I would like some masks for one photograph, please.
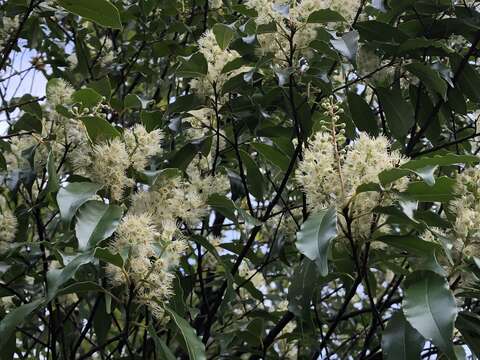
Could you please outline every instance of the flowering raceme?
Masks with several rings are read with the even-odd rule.
[[[10,243],[14,241],[17,229],[18,223],[16,217],[7,205],[7,203],[4,197],[0,195],[0,250],[3,251]]]
[[[477,255],[480,253],[480,218],[478,215],[480,211],[480,171],[476,168],[469,168],[457,176],[456,182],[455,191],[458,196],[455,200],[453,200],[450,206],[451,211],[455,214],[454,225],[453,229],[455,233],[456,241],[454,245],[461,252],[468,256]]]
[[[240,55],[235,50],[224,50],[219,46],[212,30],[208,30],[198,41],[199,51],[206,59],[208,66],[208,70],[207,74],[204,78],[191,80],[191,84],[192,88],[205,95],[210,96],[214,95],[214,87],[217,93],[219,92],[225,82],[232,77],[240,73],[243,70],[239,69],[226,73],[222,73],[224,67],[228,63],[240,57]]]
[[[331,9],[340,13],[348,23],[352,22],[361,4],[361,0],[351,0],[347,1],[333,0],[305,0],[298,2],[294,1],[290,2],[286,1],[268,0],[249,0],[244,4],[249,8],[254,9],[257,13],[255,20],[258,25],[263,25],[271,23],[275,24],[277,28],[276,32],[257,33],[257,38],[261,46],[263,52],[275,54],[276,58],[289,61],[290,51],[296,52],[304,56],[308,55],[310,51],[308,47],[311,41],[315,39],[317,35],[318,24],[308,23],[309,16],[315,11],[323,9]],[[290,36],[293,42],[290,44]],[[291,50],[290,45],[294,46]]]
[[[389,142],[383,135],[373,138],[364,133],[360,133],[358,138],[342,149],[340,142],[343,138],[343,129],[336,133],[336,123],[339,118],[336,114],[340,109],[336,105],[325,103],[327,110],[325,114],[331,118],[333,124],[330,132],[320,132],[315,135],[311,145],[306,151],[297,171],[296,178],[306,194],[308,204],[311,210],[315,211],[329,207],[336,207],[340,212],[348,205],[352,222],[352,226],[356,236],[361,237],[368,236],[373,218],[372,209],[387,200],[386,194],[369,192],[356,194],[357,189],[360,185],[379,182],[378,176],[382,171],[396,167],[402,164],[405,160],[399,152],[389,150]],[[393,186],[402,188],[405,183],[405,179],[395,182]]]

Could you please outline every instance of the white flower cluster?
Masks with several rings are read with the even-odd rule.
[[[18,224],[17,220],[14,214],[7,205],[5,198],[2,196],[0,196],[0,251],[4,251],[5,247],[6,249],[10,243],[14,241],[16,232]]]
[[[389,141],[383,136],[373,138],[364,133],[360,133],[359,137],[350,144],[342,148],[339,139],[343,140],[342,131],[337,134],[335,123],[329,132],[320,132],[316,134],[309,148],[305,150],[303,162],[301,161],[296,174],[296,178],[306,194],[309,207],[314,211],[324,208],[334,206],[341,212],[345,207],[349,207],[349,216],[352,220],[352,227],[355,237],[361,237],[368,236],[373,218],[372,209],[382,202],[387,201],[382,194],[371,192],[355,194],[359,185],[379,182],[378,176],[381,171],[401,165],[405,160],[398,151],[389,151]],[[323,104],[327,108],[326,115],[333,119],[334,124],[338,119],[338,106],[331,104]],[[398,180],[394,186],[400,187],[404,185],[404,180]]]
[[[452,201],[450,208],[453,214],[455,214],[454,230],[456,235],[456,240],[455,247],[462,253],[468,256],[477,255],[480,253],[480,218],[478,214],[480,213],[480,171],[475,168],[469,168],[457,176],[456,186],[455,190],[458,198]]]
[[[303,0],[299,2],[295,1],[290,2],[280,0],[247,0],[245,3],[246,6],[253,9],[257,12],[257,16],[255,20],[258,25],[262,25],[273,23],[277,26],[277,31],[257,34],[257,38],[261,46],[262,52],[274,53],[276,57],[284,60],[288,60],[291,50],[304,56],[309,55],[308,47],[311,41],[315,39],[317,35],[318,24],[308,23],[309,16],[315,11],[323,9],[332,9],[337,11],[345,18],[348,23],[352,22],[361,4],[361,0],[350,0],[346,1],[336,0]],[[293,34],[293,39],[292,44],[295,49],[290,49],[290,43],[289,39]]]
[[[58,105],[65,105],[71,103],[71,98],[74,92],[73,87],[66,81],[60,78],[51,80],[51,81],[47,87],[46,93],[47,99],[50,105],[54,108]]]
[[[161,227],[153,225],[152,217],[147,214],[126,215],[116,230],[116,235],[111,245],[112,251],[128,254],[126,263],[122,269],[110,264],[105,269],[112,285],[117,286],[125,283],[134,286],[136,298],[142,303],[147,304],[156,318],[163,317],[163,309],[161,305],[168,299],[172,292],[172,281],[175,276],[172,270],[178,266],[180,258],[187,247],[187,243],[178,229],[174,220],[164,221]]]
[[[137,124],[132,129],[125,129],[124,134],[124,139],[116,138],[112,140],[96,144],[94,146],[87,149],[82,148],[82,153],[78,152],[73,159],[76,171],[88,177],[93,181],[103,185],[109,192],[112,200],[118,201],[122,199],[124,192],[126,188],[133,185],[134,181],[128,177],[127,170],[131,167],[139,171],[144,170],[148,160],[152,156],[161,153],[160,143],[163,138],[163,133],[159,130],[154,130],[148,133],[142,125]]]
[[[6,16],[1,19],[0,36],[0,52],[2,52],[11,35],[16,32],[19,26],[19,16],[11,17],[6,17]]]
[[[201,176],[199,171],[194,171],[190,169],[187,172],[190,178],[189,180],[185,180],[179,177],[175,177],[167,179],[158,179],[149,192],[141,192],[134,194],[132,202],[132,212],[136,214],[147,213],[153,215],[153,219],[156,225],[161,226],[164,220],[170,218],[179,219],[188,224],[193,224],[197,223],[207,214],[208,210],[207,201],[209,196],[215,193],[227,193],[229,186],[228,179],[224,176],[219,175],[215,176]]]
[[[206,76],[199,79],[195,79],[191,81],[191,87],[201,93],[207,96],[211,96],[214,95],[214,86],[218,94],[227,80],[239,74],[243,69],[238,69],[225,73],[222,72],[226,64],[240,57],[237,51],[227,49],[223,50],[218,44],[213,32],[210,28],[198,41],[199,47],[199,51],[206,59],[208,66],[208,71]]]

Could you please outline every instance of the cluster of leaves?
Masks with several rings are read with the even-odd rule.
[[[477,114],[480,103],[480,75],[476,66],[480,39],[480,16],[474,1],[424,0],[358,1],[355,19],[350,24],[336,11],[323,9],[313,12],[306,22],[320,26],[306,56],[296,53],[291,30],[286,60],[261,51],[258,36],[275,31],[275,26],[255,24],[256,12],[241,1],[181,0],[56,0],[12,0],[0,2],[0,17],[18,17],[18,29],[3,41],[0,57],[0,85],[21,74],[9,73],[16,53],[36,51],[31,68],[50,79],[63,78],[77,89],[72,98],[79,108],[93,108],[102,102],[105,115],[81,117],[91,141],[116,138],[122,130],[141,123],[147,130],[162,129],[166,135],[163,156],[152,160],[151,170],[134,176],[138,186],[148,186],[158,174],[183,173],[196,157],[210,155],[213,159],[212,173],[228,173],[231,192],[209,197],[209,214],[197,228],[182,227],[190,244],[178,270],[164,320],[154,318],[146,308],[107,284],[104,265],[123,266],[123,258],[106,247],[129,204],[90,201],[95,195],[104,196],[100,186],[63,168],[64,158],[51,155],[41,169],[35,168],[31,152],[23,154],[31,168],[13,169],[7,166],[7,155],[0,154],[3,195],[13,207],[19,225],[13,245],[0,254],[0,297],[14,303],[2,302],[0,328],[0,358],[158,358],[163,359],[188,358],[300,358],[413,359],[434,356],[452,359],[480,356],[480,253],[462,258],[460,264],[452,259],[456,239],[441,235],[452,229],[456,214],[449,212],[449,202],[456,199],[454,175],[477,163]],[[320,102],[333,95],[344,111],[340,116],[347,144],[355,140],[359,131],[389,137],[392,147],[411,159],[401,166],[381,173],[377,184],[365,184],[358,192],[383,192],[389,183],[404,177],[414,179],[394,204],[374,210],[392,230],[389,234],[377,232],[367,241],[336,244],[338,212],[334,209],[311,213],[305,197],[293,176],[312,135],[323,127],[325,115]],[[6,154],[15,136],[42,136],[42,122],[50,116],[42,98],[27,94],[9,99],[1,88],[1,110],[10,125],[0,144]],[[240,58],[226,64],[222,73],[236,73],[219,87],[212,83],[212,96],[192,91],[190,79],[203,80],[209,72],[209,64],[198,48],[198,39],[210,28],[221,50],[238,52]],[[186,137],[192,111],[209,107],[216,119],[201,139]],[[363,72],[361,51],[370,51],[379,59],[377,67]],[[67,119],[73,115],[65,106],[54,109]],[[421,237],[427,231],[440,234],[433,242]],[[277,6],[277,11],[288,14],[288,6]],[[61,300],[74,293],[75,302]],[[38,195],[31,189],[40,183]]]

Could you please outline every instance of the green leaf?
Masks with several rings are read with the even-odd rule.
[[[165,311],[168,313],[179,329],[185,341],[187,348],[190,360],[206,360],[205,347],[196,334],[194,330],[190,325],[185,319],[181,317],[171,309],[165,306]]]
[[[437,166],[447,166],[463,164],[474,164],[480,161],[479,157],[471,155],[458,155],[454,153],[448,153],[444,155],[437,155],[430,157],[424,157],[419,159],[411,160],[405,163],[398,168],[390,169],[384,171],[379,174],[379,179],[384,186],[396,180],[414,173],[421,177],[427,184],[432,185],[434,184],[433,173]]]
[[[43,128],[41,120],[36,116],[29,113],[24,113],[20,118],[19,120],[14,123],[13,127],[13,131],[16,132],[24,131],[29,132],[33,132],[41,134],[42,132],[42,128]]]
[[[95,248],[94,253],[94,257],[107,263],[109,263],[116,266],[120,268],[122,268],[124,264],[124,261],[121,255],[117,253],[118,254],[113,254],[110,249],[111,248]]]
[[[375,239],[388,245],[399,249],[407,252],[411,256],[415,256],[428,257],[432,255],[435,251],[439,251],[442,249],[440,245],[433,242],[426,241],[412,235],[398,236],[400,235],[385,235]]]
[[[92,252],[85,252],[87,253],[82,253],[74,257],[64,268],[60,269],[50,269],[47,274],[48,292],[47,296],[47,300],[50,301],[55,298],[59,292],[61,286],[68,282],[69,280],[73,278],[78,269],[83,265],[89,263],[93,260]]]
[[[61,187],[57,195],[57,201],[61,217],[65,222],[69,223],[80,206],[92,198],[103,186],[98,184],[87,182],[79,182],[75,183],[68,183],[65,187]]]
[[[416,76],[424,83],[426,87],[433,91],[438,93],[446,101],[447,89],[447,84],[441,77],[438,72],[434,70],[430,67],[421,63],[415,62],[410,64],[406,65],[406,69],[410,72]]]
[[[391,90],[384,88],[377,88],[377,94],[383,110],[386,116],[386,120],[389,128],[395,138],[400,139],[406,136],[409,130],[414,125],[414,113],[411,104],[404,100],[401,93],[398,89]]]
[[[141,109],[142,107],[142,102],[140,98],[137,95],[133,94],[129,94],[125,97],[124,102],[124,108],[132,108]]]
[[[231,200],[225,196],[217,194],[213,194],[209,196],[207,204],[227,218],[235,223],[237,222],[237,218],[235,214],[236,207],[232,200]]]
[[[97,0],[93,1],[89,0],[57,0],[57,3],[68,11],[75,14],[90,20],[102,26],[117,29],[121,29],[122,25],[119,11],[110,1],[104,0]]]
[[[449,356],[455,358],[452,339],[454,322],[457,316],[457,308],[454,296],[450,290],[448,283],[444,278],[433,272],[429,271],[416,271],[407,277],[404,284],[405,288],[404,290],[403,311],[407,320],[424,338],[429,339],[438,347]]]
[[[50,151],[47,161],[47,169],[48,177],[47,188],[47,192],[57,192],[60,187],[60,183],[59,178],[57,172],[57,168],[55,164],[53,153],[54,152]]]
[[[212,30],[215,36],[217,42],[221,49],[224,50],[228,47],[235,35],[235,31],[229,26],[224,24],[218,23],[213,26]]]
[[[467,63],[466,64],[462,63],[462,58],[462,57],[457,54],[452,54],[450,58],[452,62],[452,70],[455,74],[460,65],[462,64],[463,68],[458,77],[457,83],[469,99],[474,102],[480,103],[480,88],[478,85],[480,82],[480,76],[474,67]]]
[[[331,45],[341,54],[353,63],[356,63],[356,58],[358,50],[358,45],[359,35],[357,31],[351,31],[346,33],[340,38],[330,41]]]
[[[160,111],[142,111],[140,114],[141,121],[145,128],[147,132],[150,132],[156,129],[158,129],[162,127],[163,123],[163,113]]]
[[[88,108],[92,108],[98,105],[102,100],[102,95],[90,88],[83,88],[85,89],[76,90],[72,96],[72,100],[76,103],[81,103],[84,107]]]
[[[27,304],[22,305],[10,311],[0,322],[0,349],[4,349],[10,338],[14,333],[17,326],[21,324],[24,320],[26,318],[46,301],[42,298],[33,301]]]
[[[288,300],[288,309],[297,316],[303,317],[307,316],[310,311],[310,305],[318,280],[318,271],[315,263],[306,258],[304,258],[299,266],[295,269],[288,292],[287,298]]]
[[[99,94],[103,96],[108,100],[110,99],[111,95],[111,91],[112,91],[110,82],[108,77],[106,76],[98,80],[91,82],[89,82],[88,85],[89,88],[94,90]]]
[[[115,138],[121,136],[120,132],[105,119],[97,116],[86,116],[80,118],[86,128],[89,137],[94,144],[100,141],[111,140]]]
[[[307,23],[319,23],[340,22],[345,22],[345,18],[337,12],[330,9],[320,9],[322,10],[318,10],[311,13],[308,18]]]
[[[382,347],[384,358],[386,360],[406,360],[419,359],[425,341],[419,333],[406,321],[402,311],[396,311],[390,319],[382,335]]]
[[[208,71],[208,64],[204,56],[200,53],[196,53],[188,57],[183,59],[183,63],[179,67],[177,70],[177,75],[183,77],[192,78],[205,76]]]
[[[123,211],[121,207],[116,205],[106,204],[95,200],[91,200],[84,204],[79,210],[76,217],[77,219],[75,229],[76,236],[78,241],[78,246],[79,250],[85,250],[90,249],[97,245],[98,243],[112,235],[118,225],[123,214]]]
[[[256,199],[263,199],[264,185],[265,181],[263,176],[259,169],[258,165],[245,150],[240,150],[240,157],[245,168],[246,172],[246,180],[248,189]]]
[[[328,209],[322,210],[315,214],[311,214],[307,220],[302,224],[301,229],[297,234],[296,246],[300,252],[308,258],[316,263],[322,276],[326,276],[328,273],[328,253],[331,241],[337,236],[337,216],[336,211],[333,207]]]
[[[157,353],[157,355],[159,359],[170,360],[176,360],[176,357],[168,347],[166,343],[158,336],[152,324],[148,324],[148,330],[155,343],[155,349]]]
[[[445,176],[437,179],[436,183],[432,187],[424,182],[410,182],[406,191],[401,193],[411,199],[423,202],[444,202],[452,200],[455,196],[454,190],[455,180]]]
[[[379,131],[376,119],[370,107],[366,101],[361,96],[351,92],[348,95],[348,103],[352,119],[356,127],[361,131],[367,132],[370,136],[377,136]]]
[[[289,158],[275,148],[273,146],[261,143],[252,143],[252,147],[257,151],[268,161],[282,170],[287,171],[289,164]]]
[[[471,351],[478,357],[480,356],[480,316],[474,313],[467,311],[460,312],[456,321],[456,327],[461,333],[463,338]]]

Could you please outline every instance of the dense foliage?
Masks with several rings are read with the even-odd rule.
[[[465,0],[0,0],[0,325],[0,359],[382,359],[463,359],[480,357],[480,178],[477,122],[480,112],[480,1]]]

